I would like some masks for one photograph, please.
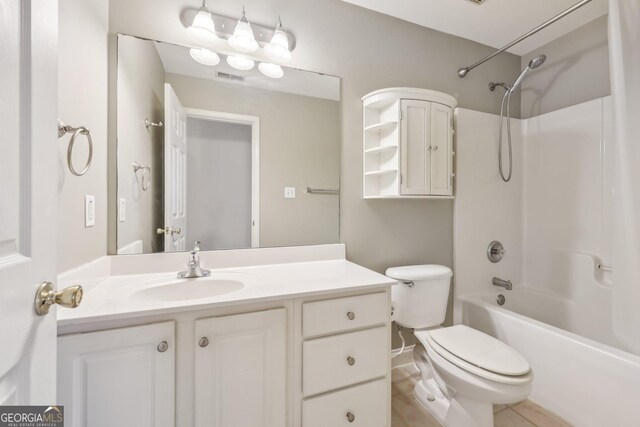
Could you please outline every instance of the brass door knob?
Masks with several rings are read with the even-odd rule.
[[[164,234],[168,235],[181,234],[181,228],[177,227],[176,228],[168,226],[167,226],[163,228],[158,228],[156,231],[158,235]]]
[[[48,314],[51,306],[57,304],[69,308],[76,308],[81,302],[83,295],[83,287],[78,285],[68,287],[60,291],[56,291],[53,283],[46,281],[39,286],[36,295],[35,302],[34,302],[36,314],[42,316]]]

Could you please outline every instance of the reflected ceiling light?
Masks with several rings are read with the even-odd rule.
[[[255,61],[249,58],[242,56],[227,56],[227,63],[235,69],[242,71],[247,71],[252,69],[255,65]]]
[[[231,47],[240,52],[250,53],[256,51],[259,47],[250,24],[246,17],[244,6],[243,9],[242,14],[237,24],[233,34],[228,40]]]
[[[220,62],[220,58],[218,54],[214,52],[207,49],[201,48],[190,48],[190,56],[197,62],[204,65],[209,66],[217,66]]]
[[[281,66],[276,64],[270,63],[263,63],[258,64],[258,68],[261,73],[268,77],[276,79],[283,78],[284,72]]]
[[[268,58],[277,63],[285,63],[290,61],[292,56],[289,47],[289,39],[285,30],[283,29],[280,18],[270,43],[265,45],[264,50]]]
[[[191,26],[186,29],[187,34],[196,42],[200,44],[207,44],[215,42],[218,38],[210,11],[206,7],[206,2],[203,2],[203,6],[198,11]]]

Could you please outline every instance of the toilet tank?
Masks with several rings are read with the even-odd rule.
[[[392,319],[401,326],[409,328],[420,329],[438,326],[444,322],[447,308],[452,274],[452,270],[447,267],[438,265],[417,265],[413,266],[394,267],[387,269],[386,276],[398,280],[398,284],[392,285],[392,301],[394,312]]]

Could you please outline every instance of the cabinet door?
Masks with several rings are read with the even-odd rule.
[[[225,427],[281,427],[286,425],[287,380],[286,367],[287,356],[286,347],[286,309],[276,309],[267,311],[197,320],[195,325],[196,339],[195,374],[195,412],[196,426]]]
[[[431,195],[452,195],[452,184],[451,180],[452,168],[452,109],[442,104],[435,103],[431,103],[431,150],[430,169]]]
[[[173,321],[149,325],[63,336],[58,338],[58,402],[65,407],[66,426],[81,427],[117,427],[174,426],[175,327]]]
[[[401,100],[401,170],[402,176],[400,194],[405,195],[430,195],[430,155],[431,135],[430,102],[414,100]]]

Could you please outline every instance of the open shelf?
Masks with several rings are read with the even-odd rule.
[[[395,145],[391,146],[384,146],[372,148],[365,150],[365,154],[377,154],[394,150],[397,150],[398,147]]]
[[[379,170],[375,171],[365,172],[364,176],[376,176],[390,174],[394,174],[398,172],[397,170]]]
[[[385,122],[377,123],[366,127],[364,128],[365,132],[382,132],[386,130],[389,130],[396,127],[397,125],[397,121],[387,121]]]

